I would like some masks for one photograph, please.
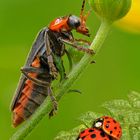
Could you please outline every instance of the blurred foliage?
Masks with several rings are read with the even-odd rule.
[[[75,128],[69,131],[65,131],[61,132],[56,136],[55,140],[76,140],[76,139],[81,131],[82,131],[88,127],[89,128],[91,127],[94,120],[104,115],[109,115],[111,116],[121,123],[123,134],[121,140],[139,140],[140,138],[140,94],[136,92],[132,91],[128,96],[128,99],[126,100],[121,99],[109,101],[104,103],[102,106],[103,107],[107,110],[107,114],[101,114],[92,112],[88,112],[82,115],[79,119],[80,120],[82,124]]]
[[[138,0],[133,0],[132,3],[132,4],[131,8],[129,12],[124,18],[117,22],[117,26],[119,26],[121,28],[131,32],[140,34],[140,1]]]

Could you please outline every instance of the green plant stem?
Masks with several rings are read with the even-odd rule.
[[[44,117],[51,111],[52,107],[52,102],[51,102],[49,97],[47,97],[43,103],[32,116],[31,118],[27,120],[23,126],[16,131],[10,139],[11,140],[23,140],[26,136],[30,134],[31,132],[37,125],[42,119]],[[72,85],[83,72],[84,69],[86,68],[93,58],[93,56],[88,54],[85,54],[81,60],[77,65],[71,72],[68,76],[68,79],[61,83],[60,87],[55,90],[54,92],[56,96],[57,101],[59,101],[64,94],[69,90]],[[103,21],[98,31],[96,36],[93,41],[90,47],[90,49],[93,49],[96,54],[100,49],[105,39],[106,38],[110,28],[110,24],[108,22],[104,21]],[[49,140],[49,138],[47,139]]]

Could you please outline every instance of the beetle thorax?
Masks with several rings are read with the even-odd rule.
[[[71,30],[71,29],[68,24],[67,25],[68,19],[70,17],[65,16],[67,17],[61,17],[54,20],[50,23],[49,29],[56,32],[66,32]]]

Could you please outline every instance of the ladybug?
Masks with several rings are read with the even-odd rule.
[[[101,129],[107,134],[113,138],[113,140],[120,140],[120,139],[122,135],[122,129],[119,122],[116,121],[116,120],[109,116],[103,116],[99,118],[94,122],[93,127],[94,128]]]
[[[113,140],[110,136],[105,133],[102,129],[92,128],[88,128],[86,129],[80,133],[77,139],[75,140]]]

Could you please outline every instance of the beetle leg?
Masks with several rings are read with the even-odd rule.
[[[30,70],[31,70],[30,72],[28,67],[28,71],[27,73],[26,68],[22,68],[24,69],[21,69],[21,71],[24,75],[24,76],[36,84],[40,86],[47,87],[45,86],[50,86],[50,83],[45,81],[39,80],[36,78],[30,76],[27,74],[33,71],[32,67]],[[34,71],[36,74],[37,72],[36,70],[36,72]],[[34,70],[35,70],[35,69],[34,68]]]
[[[57,108],[58,108],[58,104],[55,97],[53,96],[51,87],[49,85],[47,88],[47,92],[50,97],[51,100],[53,104],[53,108],[49,114],[49,117],[54,116],[52,115],[56,114]]]
[[[49,37],[46,31],[45,34],[45,38],[46,52],[48,64],[50,70],[50,74],[55,78],[57,77],[58,73],[58,72],[54,64],[53,59],[51,47]]]
[[[88,45],[91,45],[91,42],[83,39],[75,39],[76,42],[80,42],[84,43]]]
[[[41,74],[46,73],[46,71],[40,68],[30,67],[31,66],[27,67],[22,67],[21,70],[22,71],[29,73],[36,73]]]
[[[70,45],[80,51],[86,52],[86,53],[90,54],[94,54],[94,51],[93,50],[88,48],[84,48],[83,46],[78,46],[76,41],[71,42],[71,41],[60,38],[59,39],[59,40],[69,45]]]

